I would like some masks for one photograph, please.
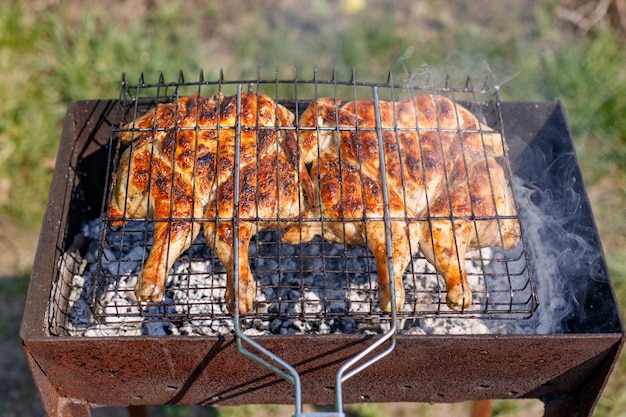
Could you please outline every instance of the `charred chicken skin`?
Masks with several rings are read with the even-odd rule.
[[[166,276],[176,260],[191,244],[203,226],[206,240],[227,270],[226,297],[229,309],[233,311],[237,295],[240,313],[250,311],[254,300],[255,286],[248,262],[248,243],[255,233],[264,229],[283,229],[307,210],[312,198],[312,186],[306,169],[298,154],[297,138],[292,128],[293,114],[266,95],[243,92],[241,96],[241,106],[237,107],[237,96],[187,96],[173,103],[160,104],[125,127],[120,139],[120,144],[128,146],[122,154],[115,175],[108,213],[114,227],[130,219],[147,218],[154,219],[154,235],[152,247],[137,281],[135,292],[139,300],[157,302],[162,300]],[[235,210],[234,176],[239,169],[238,241],[239,261],[239,294],[234,294],[234,234],[233,218]],[[240,131],[239,160],[236,160],[236,130]]]
[[[419,95],[402,101],[393,102],[379,101],[380,126],[376,123],[375,106],[373,100],[360,100],[343,103],[336,99],[321,98],[312,103],[299,119],[299,142],[304,162],[310,163],[316,204],[309,212],[309,220],[293,226],[283,235],[283,240],[290,243],[306,242],[317,235],[337,243],[367,247],[373,253],[377,263],[379,300],[382,311],[390,311],[392,307],[384,218],[383,175],[386,179],[392,243],[391,260],[394,279],[396,309],[401,311],[404,301],[403,274],[413,256],[419,249],[443,278],[447,289],[446,300],[449,308],[463,310],[471,305],[472,294],[466,279],[464,261],[467,251],[496,245],[506,250],[518,245],[520,233],[513,201],[504,171],[495,159],[504,156],[504,144],[501,135],[482,125],[471,112],[444,97],[431,95]],[[381,173],[381,154],[384,158],[385,172]],[[379,149],[378,135],[382,136],[383,150]]]
[[[220,122],[221,127],[218,172],[234,172],[236,163],[239,167],[238,243],[234,241],[235,177],[230,174],[226,180],[220,182],[215,195],[208,204],[205,214],[204,232],[207,243],[215,249],[216,254],[227,270],[227,284],[226,297],[229,308],[233,312],[235,296],[239,299],[239,311],[243,313],[252,310],[255,293],[255,284],[249,264],[248,247],[251,237],[261,230],[281,230],[300,220],[310,208],[313,201],[312,185],[304,163],[300,160],[296,134],[292,128],[293,114],[264,95],[243,94],[239,123],[235,96],[224,99],[221,107]],[[234,250],[235,243],[238,247],[239,293],[235,295],[233,282],[235,265]],[[235,160],[237,122],[241,125],[239,161]]]

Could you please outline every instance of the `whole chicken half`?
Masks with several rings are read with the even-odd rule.
[[[379,124],[376,120],[374,100],[358,100],[343,103],[337,99],[321,98],[311,103],[299,119],[299,143],[304,161],[310,163],[316,204],[309,212],[309,220],[293,226],[283,236],[283,240],[290,243],[306,242],[317,235],[337,243],[367,247],[373,254],[377,262],[379,303],[382,310],[391,311],[390,279],[384,215],[386,203],[390,220],[391,259],[394,281],[396,310],[402,310],[405,299],[402,277],[414,254],[420,250],[443,278],[447,288],[446,301],[449,308],[463,310],[472,304],[472,293],[467,282],[464,267],[466,251],[496,245],[506,250],[516,246],[521,236],[515,208],[505,172],[495,159],[504,156],[505,146],[501,135],[481,124],[470,111],[442,96],[419,95],[402,101],[379,101]],[[388,197],[384,198],[383,175],[386,180]],[[385,172],[381,172],[381,154],[384,158]],[[382,139],[383,149],[379,149],[379,135]]]
[[[153,244],[136,284],[135,293],[139,300],[157,302],[163,299],[166,276],[176,260],[191,244],[203,226],[206,241],[227,269],[226,301],[232,313],[238,296],[240,313],[250,311],[254,302],[255,285],[248,261],[248,245],[252,236],[262,229],[284,229],[303,215],[312,200],[312,184],[298,153],[297,139],[292,124],[294,115],[266,95],[242,92],[239,107],[237,96],[212,95],[208,97],[197,95],[184,97],[172,103],[160,104],[125,127],[120,139],[122,145],[128,146],[121,155],[114,178],[108,213],[114,227],[131,219],[148,218],[154,220]],[[238,215],[239,293],[234,295],[234,254],[235,236],[234,223],[235,211]],[[239,173],[239,204],[236,211],[234,179],[237,168]],[[237,159],[237,136],[239,135],[239,159]]]

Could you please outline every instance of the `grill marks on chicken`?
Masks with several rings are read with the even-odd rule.
[[[121,155],[115,177],[108,214],[111,218],[124,220],[111,222],[113,226],[120,225],[127,219],[155,218],[153,244],[137,283],[136,294],[138,299],[148,301],[160,301],[163,297],[165,277],[175,261],[191,244],[200,231],[200,224],[191,218],[201,218],[215,183],[216,131],[204,130],[196,134],[194,129],[198,124],[215,119],[217,111],[217,102],[212,98],[198,96],[182,98],[175,103],[160,104],[153,110],[136,119],[135,124],[129,124],[121,136],[120,143],[129,146]]]
[[[259,95],[258,108],[249,98],[254,96],[243,94],[242,99],[239,170],[239,199],[238,250],[239,294],[233,294],[235,261],[234,254],[234,218],[235,179],[231,174],[226,181],[221,182],[215,196],[208,205],[205,215],[204,232],[207,243],[215,249],[216,254],[227,270],[227,283],[226,298],[231,312],[234,307],[234,296],[239,298],[239,312],[247,312],[252,309],[255,295],[255,282],[249,265],[248,248],[251,237],[262,230],[271,229],[276,230],[283,229],[302,218],[312,201],[312,185],[303,162],[299,159],[297,141],[294,129],[289,129],[294,116],[282,106],[276,107],[267,96]],[[223,146],[219,160],[225,162],[217,169],[235,171],[236,131],[232,129],[219,135]],[[221,116],[221,126],[237,126],[236,95],[226,99]],[[215,222],[209,219],[222,219]]]
[[[382,135],[386,180],[389,192],[389,212],[391,220],[392,261],[396,308],[401,311],[404,301],[403,274],[412,256],[419,249],[443,277],[447,290],[446,300],[449,308],[462,309],[471,306],[472,296],[464,270],[465,255],[468,251],[494,245],[508,250],[518,244],[520,234],[518,221],[513,218],[516,213],[504,171],[495,158],[504,156],[504,145],[500,135],[481,125],[469,111],[440,96],[421,95],[395,103],[379,101],[381,125],[376,125],[374,101],[360,100],[343,103],[336,99],[321,98],[311,104],[299,119],[299,141],[305,163],[312,163],[311,173],[317,202],[316,207],[308,213],[310,220],[290,228],[283,236],[283,240],[290,243],[310,240],[316,235],[337,243],[367,247],[376,257],[379,280],[379,300],[382,310],[391,311],[391,300],[385,235],[380,154],[378,132]]]
[[[225,97],[221,95],[183,97],[174,103],[160,104],[127,126],[119,142],[128,146],[121,156],[115,176],[108,214],[114,226],[134,217],[155,219],[153,244],[135,288],[138,300],[157,302],[162,301],[165,279],[174,262],[190,246],[202,227],[207,241],[227,270],[226,298],[230,311],[234,309],[236,295],[239,299],[239,311],[244,312],[251,310],[254,299],[255,286],[248,262],[248,243],[253,235],[262,229],[283,229],[302,215],[312,200],[312,186],[304,164],[300,161],[296,135],[292,128],[293,114],[266,95],[243,92],[241,96],[241,105],[239,115],[236,96]],[[234,176],[237,162],[239,168],[240,190],[238,212],[241,220],[239,226],[239,294],[234,295],[234,233],[232,220],[235,209]],[[240,158],[236,162],[236,127],[240,125]]]
[[[506,153],[501,135],[480,124],[469,111],[441,96],[421,95],[397,102],[379,101],[380,126],[376,122],[376,110],[373,100],[342,101],[322,97],[311,104],[299,119],[298,138],[292,124],[294,117],[287,109],[261,94],[243,93],[238,114],[237,96],[189,96],[172,103],[160,104],[125,127],[119,142],[127,148],[120,157],[108,211],[112,226],[133,218],[154,219],[154,241],[135,288],[138,300],[157,302],[162,300],[166,276],[177,258],[187,249],[203,227],[206,241],[227,269],[226,299],[231,313],[238,298],[240,313],[252,310],[256,286],[249,266],[248,249],[251,238],[262,229],[285,230],[283,241],[296,244],[318,237],[337,243],[368,248],[376,257],[380,306],[385,312],[392,309],[385,221],[386,208],[390,216],[391,254],[396,309],[401,310],[404,302],[403,273],[419,249],[442,276],[447,288],[446,302],[451,309],[469,308],[473,298],[463,269],[466,252],[493,245],[507,250],[519,244],[520,231],[505,172],[496,160]],[[239,294],[233,293],[235,267],[238,266]],[[239,169],[239,195],[235,196],[235,169]],[[386,178],[388,197],[384,199],[382,174]],[[385,172],[381,174],[381,156],[385,163]],[[235,242],[235,216],[239,241]],[[236,140],[240,142],[238,161]],[[383,149],[378,148],[381,134]]]

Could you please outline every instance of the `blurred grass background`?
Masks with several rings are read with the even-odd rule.
[[[277,67],[284,78],[292,78],[296,68],[300,78],[311,78],[315,67],[327,79],[334,67],[339,78],[347,79],[353,67],[360,80],[384,82],[390,69],[398,80],[409,70],[488,76],[500,89],[502,100],[534,101],[561,100],[566,110],[619,301],[626,306],[626,49],[626,8],[624,0],[506,0],[476,0],[471,2],[331,0],[254,2],[242,0],[214,1],[119,0],[86,2],[75,0],[2,0],[0,8],[0,249],[35,244],[44,209],[67,105],[72,100],[118,97],[120,73],[135,81],[143,71],[147,80],[155,80],[161,71],[167,79],[176,80],[181,69],[192,80],[202,68],[206,78],[216,77],[221,67],[227,79],[256,78],[258,67],[265,78],[273,78]],[[626,380],[626,360],[620,360],[594,414],[599,417],[626,415],[626,391],[620,388]],[[13,282],[0,280],[1,292],[24,296],[30,258],[13,272]],[[512,401],[497,401],[494,416],[525,416],[523,407]],[[249,407],[206,410],[204,415],[235,416],[253,415]],[[350,415],[381,416],[378,406],[354,406]],[[192,415],[188,407],[163,407],[161,415],[182,416]],[[9,320],[6,313],[0,313],[0,332],[17,337],[17,327],[1,324]],[[403,415],[434,415],[430,405],[421,405]]]

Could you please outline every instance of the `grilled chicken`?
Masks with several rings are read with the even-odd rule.
[[[286,227],[305,210],[312,195],[311,183],[304,165],[299,159],[296,135],[291,129],[293,114],[263,94],[242,93],[239,117],[237,110],[237,96],[225,97],[221,95],[183,97],[174,103],[160,104],[127,126],[119,142],[129,146],[122,154],[115,177],[108,213],[114,227],[129,219],[150,218],[155,220],[153,244],[134,291],[139,300],[157,302],[162,301],[165,279],[174,262],[191,244],[203,225],[206,240],[226,267],[228,280],[226,294],[229,310],[234,308],[234,241],[233,218],[235,200],[233,178],[238,165],[240,178],[239,213],[239,311],[250,311],[254,299],[255,285],[248,263],[248,243],[253,233],[266,228],[280,229]],[[236,133],[240,130],[239,160],[236,160]]]
[[[193,219],[201,219],[215,185],[217,137],[215,129],[195,131],[195,126],[214,123],[218,103],[214,99],[200,96],[183,97],[175,103],[160,104],[125,127],[120,139],[121,144],[129,146],[121,155],[115,176],[108,214],[110,218],[122,220],[111,222],[113,226],[120,225],[129,219],[151,218],[155,220],[152,247],[138,280],[135,291],[139,300],[156,302],[162,300],[166,275],[178,257],[189,247],[200,231],[201,224]]]
[[[216,195],[209,204],[205,213],[204,233],[207,243],[214,248],[219,259],[226,266],[228,279],[226,296],[230,311],[234,310],[233,275],[236,261],[238,261],[239,280],[238,287],[239,312],[247,312],[252,309],[255,293],[255,284],[249,264],[248,247],[251,237],[261,230],[281,230],[302,218],[309,209],[313,201],[312,185],[304,163],[300,160],[295,130],[291,128],[294,115],[281,105],[277,105],[267,96],[243,93],[241,101],[240,132],[238,231],[238,258],[234,257],[235,178],[233,174],[220,183]],[[223,100],[220,115],[221,132],[218,169],[222,172],[235,172],[235,162],[237,113],[236,95]]]
[[[374,255],[377,262],[379,302],[382,310],[391,311],[390,282],[384,220],[384,203],[379,134],[382,138],[391,230],[391,261],[394,279],[396,309],[401,310],[404,302],[403,273],[418,248],[443,277],[447,289],[446,302],[451,309],[463,309],[471,306],[472,296],[464,271],[464,259],[467,251],[490,246],[499,246],[506,250],[518,244],[520,231],[515,209],[506,177],[496,158],[504,156],[504,145],[501,135],[480,124],[468,110],[443,97],[430,95],[420,95],[403,101],[393,102],[379,101],[380,126],[376,122],[374,101],[360,100],[343,103],[336,99],[321,98],[311,104],[299,119],[299,142],[304,161],[312,164],[311,173],[317,204],[309,213],[310,220],[290,228],[283,236],[284,241],[292,243],[305,242],[317,235],[334,242],[367,247]]]

